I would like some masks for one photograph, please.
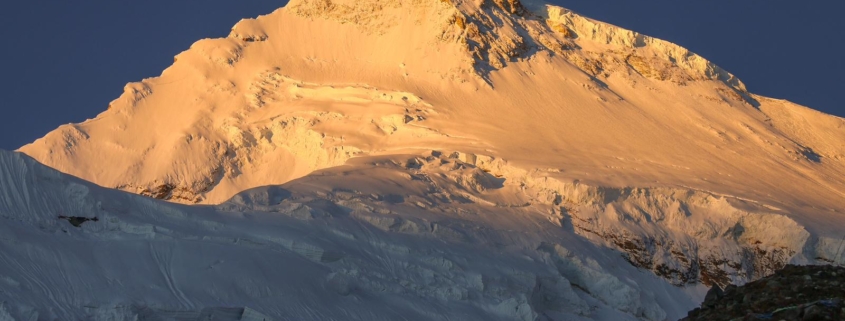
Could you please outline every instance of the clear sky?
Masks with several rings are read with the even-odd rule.
[[[0,79],[0,148],[10,150],[37,139],[61,124],[84,121],[105,110],[109,102],[119,96],[125,83],[157,75],[172,62],[174,56],[200,38],[224,36],[241,17],[252,17],[270,12],[287,2],[278,0],[184,0],[106,1],[27,0],[0,2],[0,27],[2,75]],[[786,0],[719,0],[697,1],[659,0],[638,1],[624,0],[550,0],[590,17],[680,44],[716,63],[741,78],[752,92],[776,98],[783,98],[836,115],[845,116],[845,106],[839,98],[845,84],[845,36],[841,35],[845,27],[845,0],[811,1],[812,5]]]

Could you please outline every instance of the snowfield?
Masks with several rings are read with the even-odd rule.
[[[360,160],[356,167],[338,167],[278,186],[257,188],[237,195],[230,201],[217,206],[185,206],[102,188],[54,171],[19,153],[1,152],[2,165],[0,263],[0,315],[12,320],[133,320],[139,308],[153,308],[164,311],[192,311],[210,307],[248,307],[277,320],[533,320],[544,317],[554,320],[633,319],[662,320],[679,316],[699,301],[702,287],[676,287],[645,270],[638,270],[614,251],[585,240],[566,227],[550,224],[545,213],[484,203],[483,198],[498,199],[491,193],[457,186],[430,196],[423,192],[455,178],[472,181],[478,170],[456,159],[437,158],[420,170],[409,171],[403,163],[384,158]],[[99,219],[73,226],[58,215]],[[496,181],[470,184],[479,189]]]
[[[845,233],[845,120],[784,101],[753,95],[735,76],[684,48],[536,1],[338,0],[295,0],[269,15],[240,21],[227,38],[199,40],[158,77],[126,85],[125,92],[95,119],[61,127],[16,152],[0,152],[0,320],[157,320],[168,317],[195,320],[213,313],[231,319],[326,320],[675,320],[700,303],[708,286],[744,283],[768,275],[788,263],[845,264],[841,250]]]

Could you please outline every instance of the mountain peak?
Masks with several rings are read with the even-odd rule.
[[[413,21],[414,32],[429,31],[429,35],[443,43],[457,45],[473,67],[461,69],[485,77],[492,70],[500,69],[511,62],[527,59],[539,54],[563,56],[586,72],[596,76],[605,65],[611,69],[619,62],[596,55],[590,49],[598,44],[624,50],[623,63],[645,76],[661,80],[670,80],[680,83],[693,80],[719,80],[744,93],[745,85],[733,75],[703,58],[675,44],[581,16],[570,10],[538,1],[497,0],[363,1],[302,0],[291,2],[286,9],[299,16],[311,19],[324,19],[355,26],[365,33],[383,35],[395,29],[404,22]]]
[[[294,15],[310,19],[320,19],[353,26],[362,33],[381,36],[395,33],[407,35],[414,34],[415,43],[395,42],[396,46],[420,45],[431,48],[435,51],[458,51],[462,54],[452,58],[458,58],[445,73],[466,72],[482,76],[491,70],[502,68],[509,61],[525,57],[529,50],[549,49],[531,38],[547,31],[538,25],[530,26],[531,35],[525,25],[529,20],[522,17],[529,13],[518,0],[474,1],[430,0],[426,1],[383,1],[371,0],[361,1],[303,0],[291,2],[285,9]],[[544,43],[555,43],[549,37]],[[558,43],[555,48],[564,46]]]
[[[127,85],[124,93],[99,117],[81,124],[64,126],[20,150],[53,167],[110,187],[181,202],[221,202],[246,188],[282,183],[328,167],[340,165],[354,156],[412,150],[449,149],[507,158],[530,168],[569,167],[567,178],[617,186],[637,186],[656,183],[726,191],[744,184],[745,166],[759,170],[759,184],[784,161],[810,187],[816,179],[801,174],[808,150],[826,151],[813,159],[838,163],[837,141],[794,130],[794,120],[771,119],[769,113],[792,115],[794,108],[752,95],[735,76],[680,46],[578,15],[572,11],[537,1],[496,0],[480,1],[376,1],[296,0],[268,15],[240,21],[226,38],[200,40],[175,57],[175,62],[158,77]],[[737,165],[730,174],[697,156],[704,154]],[[96,160],[107,158],[122,165],[105,172]],[[775,163],[761,167],[755,155],[775,155]],[[781,194],[790,199],[800,194],[784,186]],[[746,196],[778,199],[749,189]],[[701,176],[726,176],[718,184]],[[543,143],[514,133],[531,133]],[[818,126],[832,128],[825,119]]]
[[[295,0],[272,14],[239,22],[226,38],[198,40],[157,77],[126,85],[123,94],[93,120],[61,127],[20,150],[48,166],[100,185],[173,202],[215,204],[219,206],[183,207],[122,195],[140,210],[112,201],[117,192],[78,187],[59,175],[29,175],[19,156],[0,153],[0,165],[7,163],[1,190],[12,202],[0,202],[0,211],[29,219],[39,239],[50,225],[64,241],[57,218],[99,218],[82,226],[84,238],[108,231],[104,239],[133,240],[113,231],[177,242],[221,242],[238,254],[226,260],[240,262],[241,245],[289,255],[277,262],[295,262],[298,255],[313,273],[302,288],[336,293],[302,304],[306,318],[349,318],[346,308],[382,313],[371,308],[403,297],[411,314],[467,304],[481,320],[532,320],[541,315],[579,314],[576,319],[676,319],[692,298],[687,285],[740,283],[766,275],[789,263],[839,263],[845,196],[845,119],[749,93],[736,77],[683,47],[578,15],[569,10],[534,1],[347,0]],[[419,260],[421,252],[433,254],[421,270],[396,258]],[[164,282],[187,309],[197,307],[174,289],[172,277]],[[264,282],[249,264],[239,264],[255,285]],[[234,270],[190,267],[184,274],[202,270],[231,276]],[[242,298],[278,298],[280,294],[250,291]],[[324,304],[332,306],[324,317],[311,314]],[[286,239],[302,233],[318,243]],[[115,253],[134,253],[135,241]],[[474,255],[503,258],[504,265]],[[416,304],[428,296],[433,308]],[[269,300],[264,307],[278,308],[278,300]],[[275,273],[301,280],[299,273]],[[444,256],[443,248],[464,249]],[[418,319],[445,319],[428,313]],[[285,278],[282,291],[293,289]],[[45,201],[27,195],[57,198]],[[20,256],[31,259],[29,247]]]

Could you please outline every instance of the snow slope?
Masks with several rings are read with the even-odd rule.
[[[697,300],[696,285],[741,283],[766,275],[785,264],[845,262],[839,251],[845,228],[845,120],[787,102],[753,95],[735,76],[679,46],[587,18],[542,2],[509,0],[461,1],[295,0],[272,14],[239,22],[227,38],[199,40],[158,77],[127,85],[123,94],[95,119],[61,127],[19,150],[48,166],[97,184],[178,203],[205,204],[192,207],[151,201],[93,187],[87,188],[125,199],[124,212],[150,208],[132,217],[195,240],[222,233],[225,240],[292,233],[330,242],[310,245],[350,256],[327,270],[360,293],[348,313],[364,318],[362,302],[378,306],[395,298],[383,293],[402,293],[436,300],[395,311],[417,311],[411,319],[442,319],[444,311],[466,311],[467,318],[532,319],[566,312],[594,319],[614,319],[613,312],[655,320],[678,317]],[[446,276],[454,286],[439,287],[435,272],[408,272],[412,257],[436,250],[461,269]],[[236,302],[216,296],[178,295],[183,309],[228,304],[265,308],[253,293]],[[557,272],[551,302],[538,302],[535,288],[547,288],[548,268]],[[69,232],[101,240],[103,220]],[[353,252],[341,236],[360,240],[375,234],[383,239]],[[183,226],[165,219],[172,210],[188,215],[183,224],[224,224],[220,227]],[[470,273],[490,276],[498,285],[472,288]],[[290,313],[308,319],[337,318],[345,312],[313,315]],[[313,269],[295,265],[313,280],[326,277]],[[195,250],[226,252],[203,240]],[[140,301],[164,304],[161,297],[142,295]],[[270,269],[273,265],[254,263],[239,269]],[[492,262],[512,270],[486,271]],[[256,252],[240,254],[253,258],[269,250],[259,247]],[[278,306],[258,311],[281,316]],[[184,283],[195,292],[202,279]],[[631,291],[607,292],[623,283]],[[54,221],[55,213],[44,213],[43,220]],[[458,301],[461,308],[440,303]],[[19,204],[21,214],[33,211]],[[644,270],[661,277],[651,280]]]
[[[493,194],[466,189],[444,190],[439,196],[479,200],[475,202],[419,198],[420,192],[450,179],[433,175],[454,172],[451,167],[462,167],[457,177],[471,177],[479,171],[456,159],[429,157],[433,162],[410,172],[403,162],[389,158],[368,158],[279,186],[251,189],[218,206],[184,206],[103,188],[57,172],[22,154],[0,151],[0,230],[0,320],[131,320],[139,310],[192,311],[210,307],[248,307],[278,320],[533,320],[544,317],[554,320],[634,320],[638,317],[650,320],[676,319],[697,303],[701,289],[675,287],[645,270],[638,270],[613,251],[598,246],[548,222],[544,214],[515,208],[500,208],[482,203],[481,198],[497,199]],[[97,218],[76,228],[58,215]],[[407,177],[432,175],[431,180]]]

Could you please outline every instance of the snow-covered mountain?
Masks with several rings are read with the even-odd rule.
[[[298,319],[458,319],[465,320],[676,319],[698,303],[706,285],[741,283],[769,274],[786,263],[845,263],[839,252],[845,225],[845,120],[787,102],[754,95],[732,74],[679,46],[584,17],[553,5],[519,0],[333,0],[295,0],[272,14],[239,22],[226,39],[203,39],[181,54],[161,76],[126,85],[124,94],[95,119],[61,127],[19,150],[48,166],[99,185],[190,206],[161,202],[98,187],[51,172],[19,154],[4,153],[1,216],[20,237],[0,240],[0,246],[29,245],[4,257],[13,267],[0,271],[31,298],[5,311],[38,311],[40,316],[133,314],[127,306],[189,310],[218,306],[249,306],[269,316]],[[91,275],[31,274],[33,266],[56,266],[57,271],[100,271]],[[98,217],[75,228],[55,217]],[[218,271],[216,261],[234,263]]]

